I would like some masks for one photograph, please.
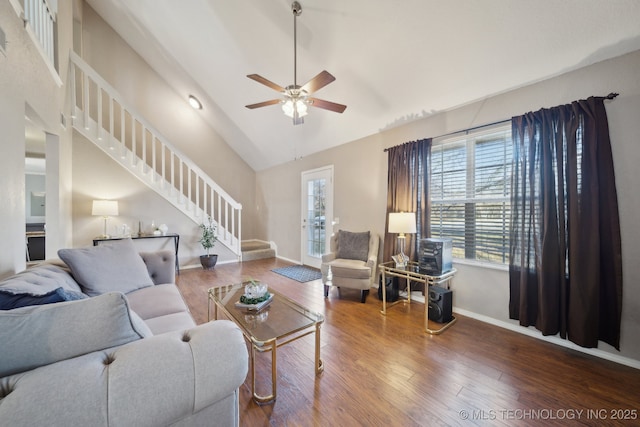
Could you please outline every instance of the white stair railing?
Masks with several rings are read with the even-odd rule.
[[[45,55],[52,64],[55,64],[54,39],[55,14],[48,0],[24,0],[24,12],[25,26],[28,26],[33,32],[36,38],[40,43]]]
[[[127,104],[121,95],[81,58],[76,53],[70,52],[70,85],[71,113],[74,128],[81,133],[143,182],[198,224],[204,222],[209,215],[217,226],[218,240],[241,259],[241,219],[242,205],[233,199],[193,162],[172,145],[132,107]]]

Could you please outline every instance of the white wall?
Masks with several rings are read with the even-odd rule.
[[[138,231],[138,223],[142,223],[142,232],[149,232],[152,221],[157,225],[166,224],[170,233],[180,234],[179,257],[181,266],[199,266],[199,256],[205,253],[199,243],[200,233],[198,226],[160,196],[147,188],[145,184],[129,173],[119,164],[107,156],[89,140],[76,133],[73,139],[73,189],[74,247],[90,246],[94,238],[102,234],[104,229],[104,222],[102,217],[91,216],[92,200],[97,199],[117,200],[119,205],[119,216],[108,218],[107,233],[111,235],[119,235],[123,224],[128,225],[133,233]],[[146,239],[134,241],[139,250],[173,249],[173,241],[169,239]],[[237,257],[221,244],[217,243],[212,252],[219,255],[218,262],[237,261]]]
[[[59,137],[61,148],[60,169],[64,171],[60,176],[59,189],[62,194],[58,211],[51,217],[59,228],[47,245],[53,248],[66,246],[71,241],[70,216],[70,200],[65,193],[70,185],[70,132],[60,126],[60,116],[64,112],[65,87],[59,87],[26,32],[21,19],[8,1],[1,1],[0,6],[0,27],[5,32],[7,41],[6,57],[0,53],[0,130],[0,169],[2,173],[2,184],[0,188],[0,243],[0,276],[11,274],[25,268],[25,179],[24,168],[25,146],[25,115],[36,116],[42,130]],[[58,21],[60,28],[58,35],[58,48],[60,52],[60,79],[66,80],[67,61],[71,38],[70,25],[72,19],[71,2],[63,2],[59,8]]]
[[[640,289],[636,285],[640,280],[640,229],[636,223],[640,215],[640,197],[637,188],[637,168],[640,163],[640,119],[640,50],[544,81],[381,132],[372,136],[257,173],[257,186],[260,232],[278,245],[280,256],[300,260],[300,175],[302,171],[330,164],[335,167],[334,214],[341,219],[338,228],[353,230],[370,229],[384,236],[386,198],[387,156],[383,148],[426,137],[433,137],[464,129],[505,119],[542,108],[555,106],[591,96],[619,92],[620,96],[607,104],[617,183],[622,233],[624,279],[621,348],[620,353],[603,343],[596,353],[611,358],[621,357],[640,363]],[[521,331],[525,329],[508,319],[508,277],[505,271],[465,264],[454,263],[459,272],[454,283],[454,304],[460,312]],[[536,331],[525,331],[539,335]]]

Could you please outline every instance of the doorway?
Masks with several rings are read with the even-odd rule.
[[[46,133],[26,116],[25,133],[25,214],[26,234],[25,238],[26,248],[26,261],[40,261],[46,258],[45,248],[46,242],[46,233],[45,229],[46,217]]]
[[[302,227],[302,264],[320,269],[322,255],[328,252],[332,232],[333,204],[333,165],[302,172],[302,193],[301,197]]]

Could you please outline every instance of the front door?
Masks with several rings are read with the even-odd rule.
[[[302,172],[302,195],[301,199],[302,225],[302,263],[320,269],[322,255],[328,252],[330,239],[332,232],[333,204],[333,165],[321,168]]]

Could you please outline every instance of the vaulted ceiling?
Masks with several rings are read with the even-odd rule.
[[[279,94],[245,76],[256,73],[284,87],[293,83],[293,15],[290,0],[86,0],[180,95],[195,94],[204,103],[203,115],[234,150],[258,171],[449,109],[622,54],[640,49],[640,0],[300,0],[303,11],[297,20],[297,84],[302,84],[325,69],[335,76],[337,80],[315,93],[318,98],[348,105],[343,115],[311,107],[303,125],[294,126],[278,105],[249,110],[245,105],[276,98]]]

